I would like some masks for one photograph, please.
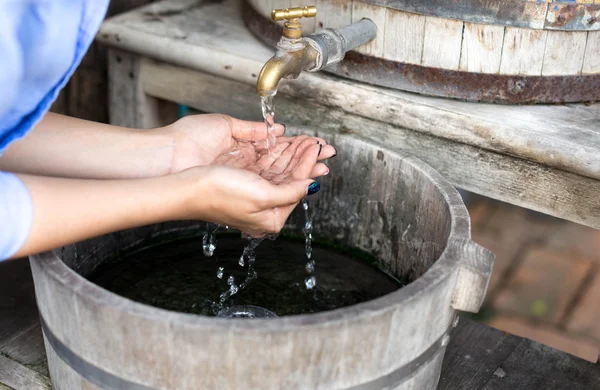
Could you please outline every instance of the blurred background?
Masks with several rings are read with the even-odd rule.
[[[496,260],[484,307],[475,318],[501,330],[534,340],[592,361],[597,361],[600,345],[600,231],[570,222],[561,220],[487,198],[468,194],[466,198],[472,222],[472,234],[474,241],[496,253]]]
[[[475,241],[494,252],[497,257],[484,308],[474,318],[501,330],[534,340],[591,361],[597,361],[600,344],[600,231],[550,217],[469,193],[462,192],[472,218],[472,234]],[[108,122],[107,86],[107,50],[99,44],[94,43],[77,71],[52,107],[52,111],[89,120]],[[149,3],[153,0],[120,0],[111,2],[108,17]]]

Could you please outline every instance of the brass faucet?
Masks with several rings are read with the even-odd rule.
[[[271,18],[275,21],[286,20],[283,27],[283,34],[277,45],[277,50],[274,56],[264,65],[258,77],[256,91],[261,96],[273,96],[277,91],[277,87],[281,79],[293,79],[298,77],[302,71],[315,72],[341,61],[344,57],[346,52],[369,42],[375,38],[377,33],[377,27],[372,20],[365,18],[357,22],[339,29],[325,29],[305,37],[302,34],[302,27],[298,20],[303,17],[307,18],[316,16],[317,9],[313,6],[299,8],[277,9],[272,11]]]
[[[278,9],[272,10],[271,17],[274,21],[279,21],[286,20],[283,27],[283,34],[278,44],[276,53],[263,67],[258,77],[256,91],[261,96],[271,96],[276,93],[279,82],[282,78],[290,79],[297,78],[303,70],[316,67],[318,52],[302,38],[302,26],[298,19],[303,18],[316,17],[317,10],[315,6],[308,6],[299,8]]]

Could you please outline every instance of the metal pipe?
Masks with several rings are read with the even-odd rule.
[[[307,44],[311,46],[317,53],[317,61],[314,67],[304,70],[311,72],[315,72],[320,70],[327,66],[341,61],[344,57],[345,53],[369,42],[376,38],[377,32],[377,26],[372,20],[365,18],[357,22],[337,30],[331,29],[326,29],[310,35],[304,38]]]

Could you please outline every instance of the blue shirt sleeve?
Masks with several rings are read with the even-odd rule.
[[[13,142],[26,135],[45,114],[79,64],[90,45],[105,15],[109,0],[0,0],[0,155]],[[33,207],[30,195],[24,184],[13,174],[0,172],[0,261],[10,257],[20,249],[28,237],[32,222]]]
[[[0,84],[2,88],[0,95],[0,156],[10,143],[24,136],[45,114],[79,64],[92,41],[104,17],[109,0],[0,0]]]
[[[33,218],[33,210],[31,198],[28,189],[20,179],[14,174],[0,171],[0,261],[5,260],[11,257],[25,244],[30,232]]]

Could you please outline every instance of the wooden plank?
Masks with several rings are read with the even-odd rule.
[[[546,30],[533,30],[510,27],[506,27],[500,67],[500,74],[513,75],[541,75],[547,36]]]
[[[7,341],[4,345],[0,346],[0,352],[21,364],[31,366],[42,364],[45,360],[45,353],[43,337],[39,322],[36,321],[33,325],[25,329],[11,340]]]
[[[317,24],[317,29],[328,28],[335,28],[333,29],[341,28],[350,24],[352,20],[352,5],[351,1],[339,0],[316,0],[317,12],[316,20]]]
[[[307,100],[299,99],[297,95],[285,96],[291,89],[286,88],[281,90],[276,99],[277,120],[286,123],[319,128],[331,128],[346,132],[352,132],[391,146],[425,161],[437,170],[456,186],[486,196],[596,228],[600,227],[600,181],[554,169],[532,162],[456,142],[374,120],[333,108],[315,104]],[[144,72],[149,81],[143,83],[147,93],[166,99],[184,103],[205,112],[221,112],[247,119],[259,119],[260,112],[257,108],[258,101],[253,86],[193,71],[180,69],[169,65],[145,63],[148,68]],[[232,96],[237,100],[231,105]],[[403,115],[400,111],[394,115]]]
[[[252,93],[253,87],[247,84],[243,84],[230,81],[225,83],[217,77],[199,73],[194,71],[175,67],[166,66],[151,60],[145,59],[142,64],[141,71],[141,77],[144,89],[147,94],[164,99],[181,103],[205,112],[219,112],[223,107],[223,95],[221,89],[226,85],[234,85],[242,88],[236,89],[228,87],[231,94],[227,99],[227,114],[239,118],[245,119],[262,120],[260,101],[256,93]],[[277,112],[276,121],[280,117],[279,98],[274,105]],[[171,86],[177,86],[178,92]],[[203,104],[198,104],[199,99]]]
[[[51,387],[49,379],[26,367],[4,356],[0,355],[0,382],[16,390],[49,390]]]
[[[385,59],[413,64],[421,64],[421,60],[423,53],[423,43],[425,35],[425,25],[426,17],[422,15],[414,14],[391,9],[387,9],[386,15],[384,49],[383,55]]]
[[[465,23],[459,69],[463,71],[482,73],[497,73],[499,72],[505,28],[504,26],[484,25]]]
[[[503,313],[495,316],[487,323],[488,325],[515,335],[536,341],[563,352],[593,363],[597,362],[600,352],[600,342],[584,333],[577,334],[563,330],[560,325],[548,325],[548,323],[540,319],[532,320],[528,318],[531,314],[530,310],[529,316],[510,315],[505,313],[515,313],[512,311],[504,311],[500,308],[498,312]],[[546,273],[557,273],[562,272],[562,275],[567,276],[569,272],[553,268],[553,264],[545,264],[543,267]],[[566,263],[564,251],[560,260],[568,265],[570,261]],[[549,285],[553,285],[553,281],[549,279],[543,282]],[[505,288],[512,288],[514,285]],[[554,257],[559,257],[555,253]],[[533,273],[538,270],[532,270]]]
[[[600,73],[600,31],[589,31],[588,35],[585,52],[585,56],[582,69],[582,74],[596,74]]]
[[[377,57],[383,57],[385,36],[386,11],[386,7],[374,6],[358,0],[354,0],[352,4],[353,5],[352,12],[352,22],[354,23],[359,21],[363,18],[369,18],[377,25],[377,37],[372,41],[356,49],[357,52]]]
[[[425,66],[454,70],[458,70],[460,59],[464,23],[461,21],[432,17],[426,17],[423,50],[421,64]]]
[[[572,75],[580,73],[583,65],[586,44],[587,32],[548,31],[542,71],[542,75],[546,76],[553,75]]]
[[[555,349],[524,339],[511,355],[495,372],[489,381],[482,390],[542,389],[579,389],[583,390],[600,388],[600,367],[596,364],[588,362],[565,353],[559,353]]]
[[[505,361],[523,340],[520,338],[475,322],[462,317],[457,328],[452,332],[450,342],[447,348],[443,364],[438,390],[473,389],[479,389],[487,383],[495,370]]]

